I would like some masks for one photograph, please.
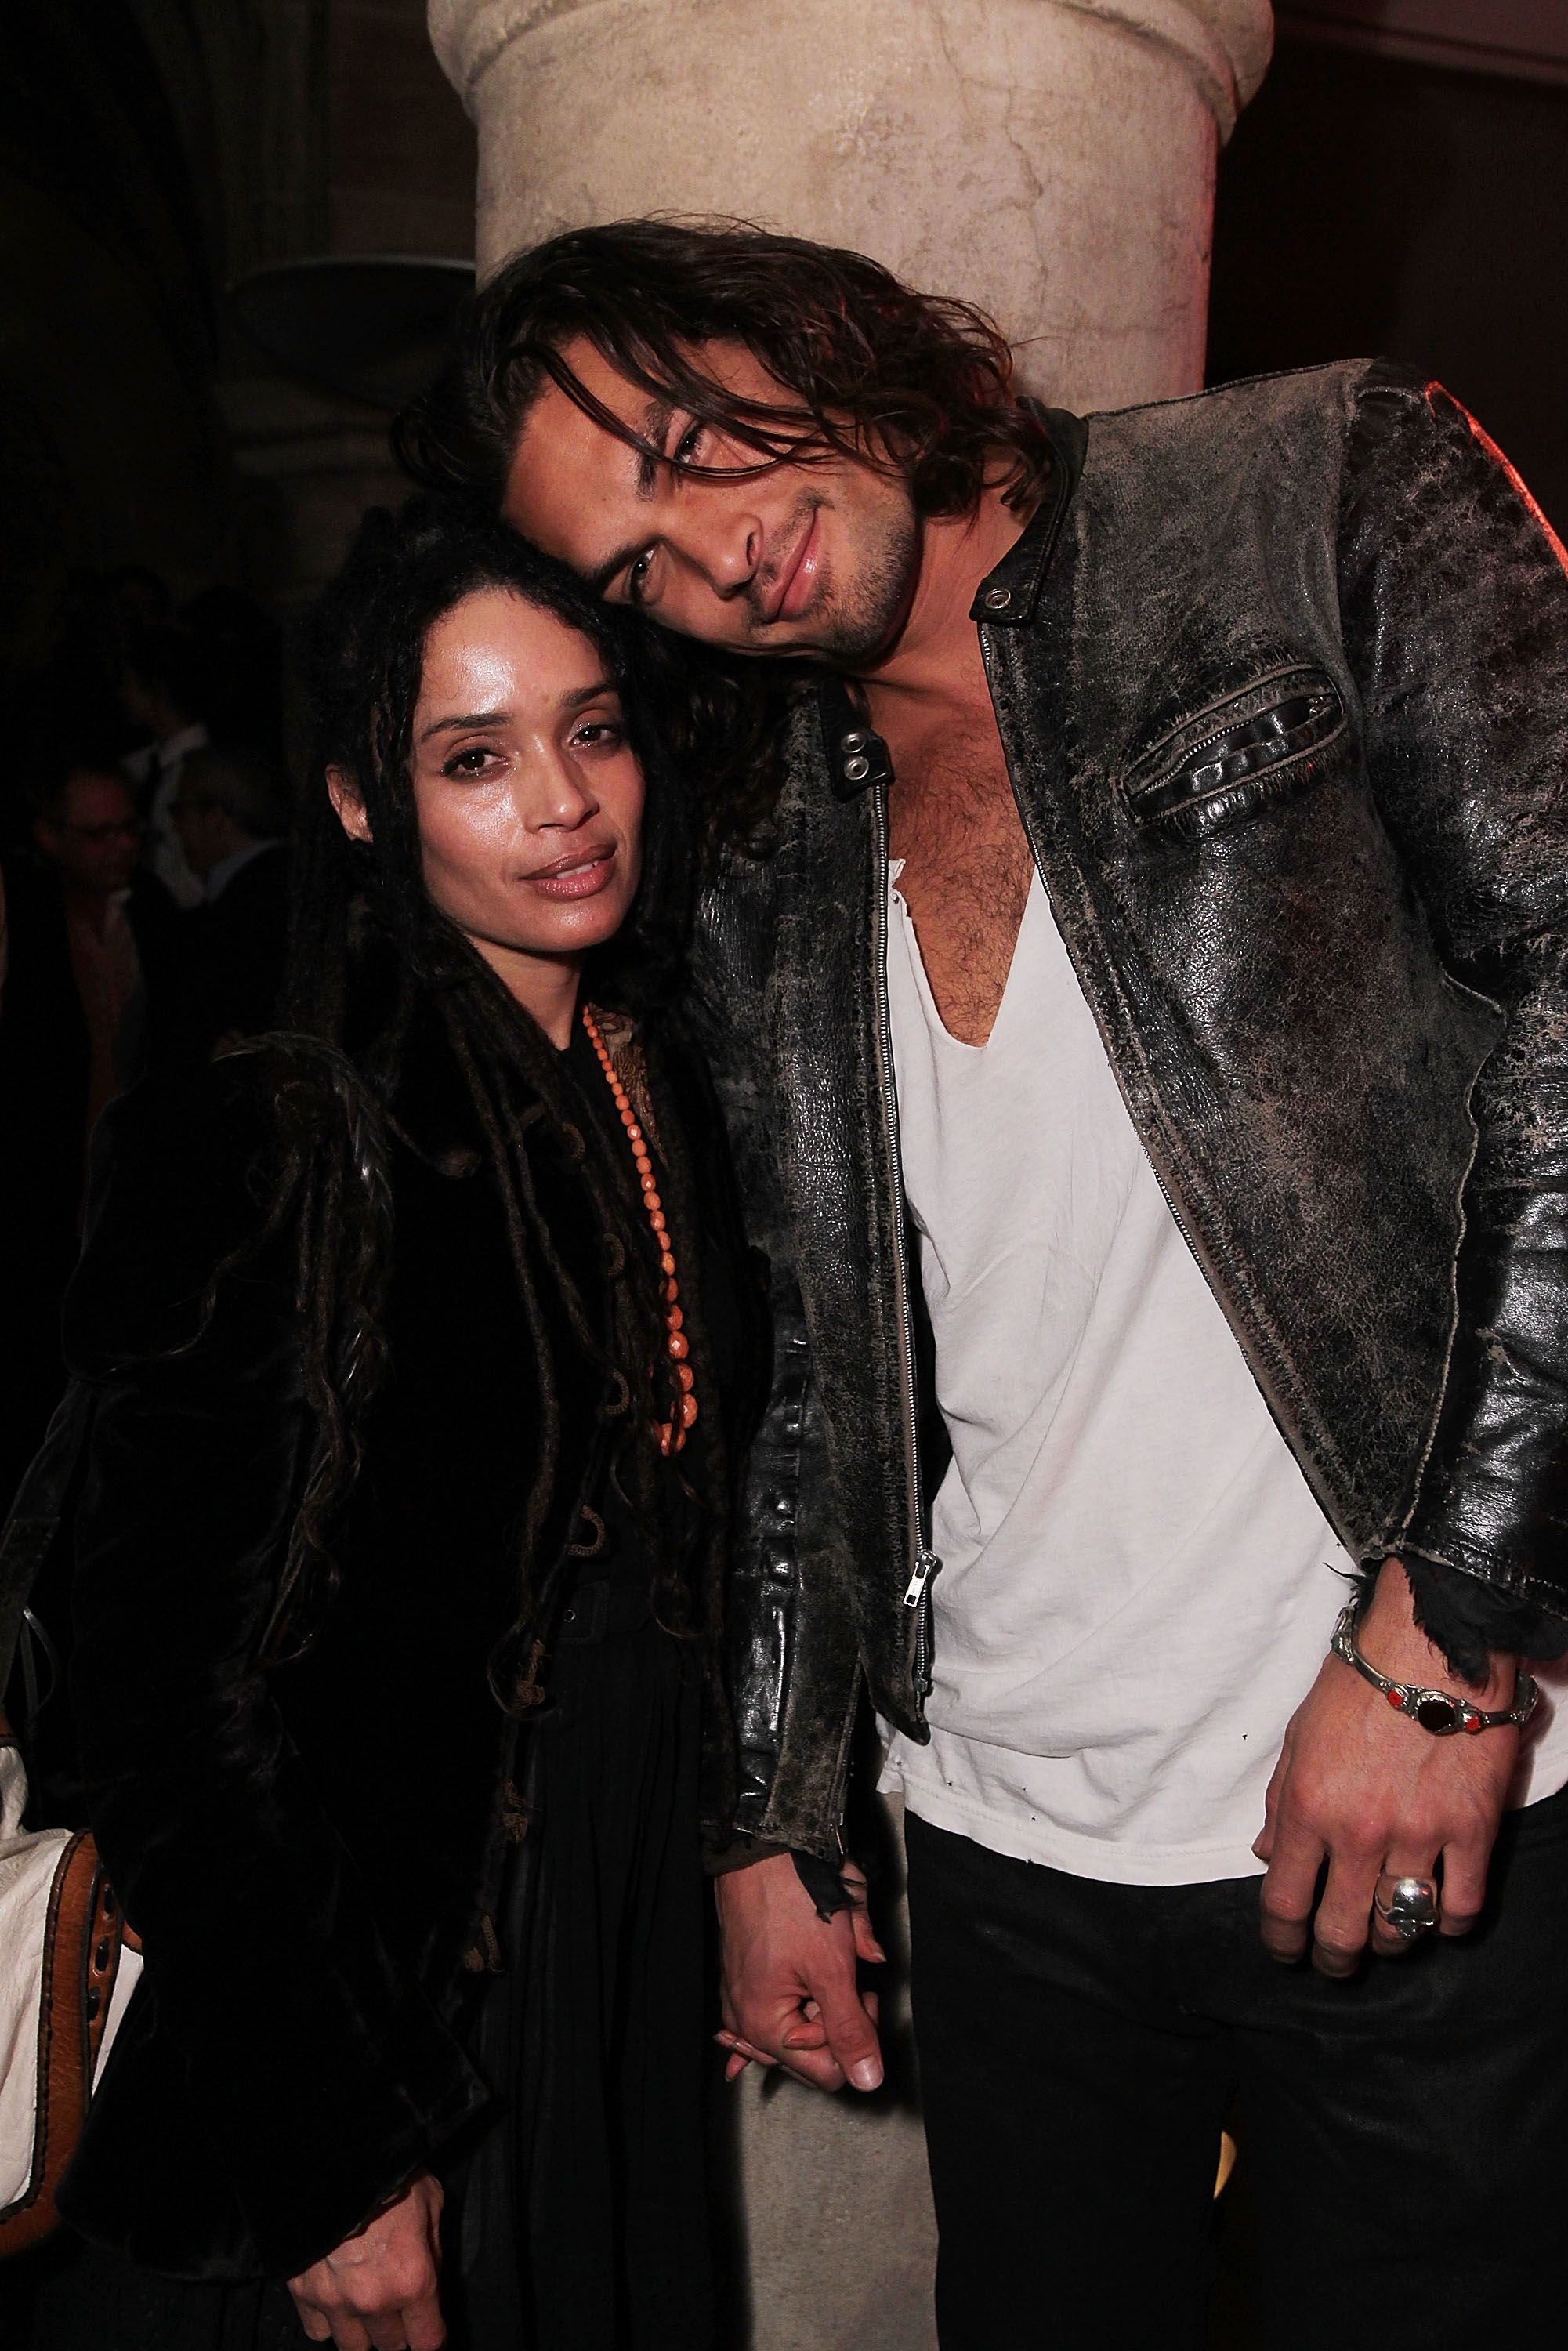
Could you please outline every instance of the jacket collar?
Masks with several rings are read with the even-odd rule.
[[[970,608],[970,617],[977,623],[998,626],[1019,626],[1031,622],[1064,517],[1082,471],[1089,428],[1082,420],[1063,410],[1038,409],[1050,436],[1052,463],[1047,492],[1019,538],[977,589]]]
[[[1063,520],[1081,474],[1089,433],[1085,422],[1065,410],[1037,408],[1050,436],[1052,464],[1046,493],[1019,538],[976,590],[969,615],[979,625],[1005,627],[1025,625],[1033,618]],[[823,677],[817,687],[825,749],[834,793],[841,799],[852,799],[869,788],[892,781],[892,766],[885,744],[858,712],[846,680],[835,674]]]

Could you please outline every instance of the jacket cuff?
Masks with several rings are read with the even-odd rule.
[[[279,2147],[249,2149],[234,2164],[240,2204],[262,2265],[269,2275],[297,2275],[349,2237],[423,2171],[435,2169],[442,2151],[492,2103],[492,2093],[421,1992],[412,1991],[374,2030],[353,2067],[346,2069],[340,2097],[301,2102],[301,2109],[316,2103],[316,2114],[303,2113],[299,2153],[292,2164],[278,2160]]]
[[[1442,1653],[1457,1677],[1477,1687],[1488,1678],[1490,1654],[1496,1652],[1542,1661],[1568,1655],[1568,1618],[1494,1583],[1467,1566],[1402,1552],[1397,1556],[1411,1588],[1416,1625]],[[1366,1589],[1375,1577],[1375,1566],[1366,1571]]]
[[[703,1864],[706,1875],[715,1877],[728,1875],[748,1867],[760,1861],[783,1855],[789,1849],[781,1844],[745,1835],[737,1835],[727,1845],[704,1852]]]
[[[737,1839],[727,1847],[705,1855],[705,1867],[708,1876],[716,1877],[737,1873],[758,1862],[788,1853],[793,1861],[798,1878],[812,1901],[817,1916],[825,1922],[842,1910],[852,1907],[852,1898],[843,1885],[839,1867],[815,1854],[755,1839]]]
[[[813,1853],[796,1850],[792,1854],[797,1876],[812,1902],[818,1917],[825,1923],[841,1912],[853,1907],[852,1896],[845,1886],[840,1867]]]

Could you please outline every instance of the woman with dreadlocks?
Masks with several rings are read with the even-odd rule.
[[[699,1822],[723,1819],[727,1770],[713,1667],[727,1478],[755,1347],[716,1114],[672,1008],[686,862],[676,789],[630,690],[625,647],[600,607],[495,524],[420,505],[370,517],[319,616],[315,653],[320,758],[302,827],[289,1031],[120,1106],[101,1142],[91,1228],[68,1312],[70,1357],[96,1398],[76,1540],[78,1635],[72,1681],[95,1832],[146,1960],[58,2204],[85,2243],[41,2293],[37,2339],[52,2351],[247,2351],[308,2338],[351,2351],[698,2349],[711,2338],[699,2112],[702,1951]]]

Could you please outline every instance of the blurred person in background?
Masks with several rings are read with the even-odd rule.
[[[277,623],[246,593],[231,586],[218,583],[198,591],[181,607],[180,622],[194,642],[201,715],[214,741],[252,743],[277,760],[282,755],[282,633]]]
[[[182,1027],[197,1050],[228,1039],[257,1034],[273,1023],[282,980],[288,901],[289,853],[287,839],[290,810],[281,780],[267,755],[247,746],[208,746],[191,751],[183,760],[170,815],[188,863],[204,888],[204,903],[187,916],[192,935],[191,977],[182,1011]]]
[[[202,650],[194,632],[175,622],[127,628],[120,695],[126,720],[149,739],[124,760],[125,772],[141,796],[148,828],[147,856],[150,866],[179,906],[193,909],[203,902],[202,883],[189,864],[171,813],[184,757],[209,742],[209,731],[202,707]]]
[[[162,575],[145,564],[131,562],[112,567],[99,578],[98,586],[121,631],[169,626],[174,616],[173,598],[168,583]]]
[[[0,1513],[5,1510],[60,1396],[65,1383],[58,1308],[78,1247],[88,1139],[102,1109],[142,1072],[179,983],[178,914],[157,881],[138,871],[141,830],[129,786],[114,767],[88,760],[68,765],[37,796],[30,855],[12,854],[0,868],[5,914],[6,958],[0,997],[0,1284],[5,1297],[5,1344],[0,1351]],[[29,1760],[43,1799],[66,1758],[36,1752]]]
[[[0,1008],[0,1183],[5,1252],[18,1272],[30,1266],[45,1297],[57,1301],[78,1238],[87,1137],[99,1113],[140,1071],[144,1041],[142,960],[130,910],[141,844],[141,826],[128,784],[115,770],[87,764],[57,776],[38,796],[31,829],[33,856],[13,855],[4,862],[8,958]],[[61,1384],[57,1348],[50,1347],[43,1382],[45,1418]],[[31,1451],[32,1438],[17,1431],[17,1471]],[[34,1364],[17,1367],[15,1345],[6,1351],[12,1369],[39,1375]],[[13,1430],[0,1433],[10,1465]],[[13,1312],[22,1301],[12,1290]]]

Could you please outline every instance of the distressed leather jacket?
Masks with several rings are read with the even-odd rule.
[[[1520,1622],[1568,1612],[1568,582],[1562,552],[1507,462],[1447,392],[1386,363],[1353,362],[1082,421],[1054,412],[1052,489],[972,606],[1019,809],[1060,929],[1142,1143],[1279,1426],[1351,1555],[1435,1562],[1434,1581]],[[830,1855],[838,1851],[851,1729],[862,1681],[880,1715],[923,1740],[931,1575],[918,1431],[921,1402],[885,986],[887,758],[838,686],[798,705],[769,853],[729,855],[703,907],[697,962],[706,1034],[759,1246],[772,1265],[774,1384],[753,1464],[735,1600],[742,1835]]]

